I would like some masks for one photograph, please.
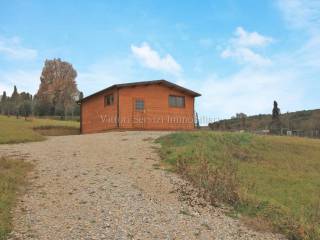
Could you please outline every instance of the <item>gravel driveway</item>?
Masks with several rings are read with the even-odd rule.
[[[267,233],[258,233],[248,229],[236,220],[225,216],[221,210],[208,206],[200,199],[192,196],[196,194],[188,184],[172,173],[159,169],[159,158],[155,150],[158,145],[152,141],[166,132],[110,132],[108,133],[73,136],[52,137],[45,141],[41,142],[11,145],[0,145],[0,154],[13,157],[24,157],[35,164],[35,169],[30,175],[30,184],[24,196],[22,196],[14,212],[14,230],[11,239],[48,239],[52,240],[71,239],[221,239],[280,239],[280,237]]]

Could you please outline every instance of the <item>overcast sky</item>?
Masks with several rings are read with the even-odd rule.
[[[45,59],[60,58],[73,64],[78,73],[77,82],[80,90],[87,95],[115,83],[161,79],[165,79],[185,86],[201,93],[203,97],[197,98],[196,109],[199,115],[220,118],[231,116],[240,111],[250,115],[271,112],[273,100],[277,100],[282,112],[318,108],[320,104],[320,0],[290,0],[268,1],[243,0],[233,1],[168,1],[164,0],[154,1],[97,1],[10,1],[0,0],[0,90],[11,94],[13,85],[17,85],[19,91],[36,92],[40,82],[40,75]]]

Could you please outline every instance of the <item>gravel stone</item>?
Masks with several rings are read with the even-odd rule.
[[[156,151],[157,145],[152,140],[168,132],[132,131],[126,132],[112,132],[97,134],[71,136],[49,137],[47,141],[9,145],[0,145],[0,156],[22,157],[35,165],[34,171],[29,174],[29,184],[25,193],[21,198],[13,212],[14,231],[10,234],[10,239],[39,239],[43,240],[78,239],[173,239],[213,239],[217,240],[254,239],[268,240],[285,239],[280,235],[256,232],[248,228],[238,221],[225,215],[223,209],[211,206],[203,199],[199,195],[195,189],[175,174],[165,171],[159,167],[159,157]]]

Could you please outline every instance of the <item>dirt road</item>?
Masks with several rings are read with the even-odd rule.
[[[245,227],[236,220],[226,217],[221,210],[206,205],[200,200],[182,200],[182,193],[176,189],[185,189],[186,183],[174,174],[158,168],[159,158],[154,148],[158,147],[152,140],[166,133],[162,132],[111,132],[110,133],[73,136],[53,137],[41,142],[11,145],[0,145],[0,154],[18,158],[22,156],[34,163],[35,169],[30,175],[30,184],[25,195],[21,197],[14,213],[14,230],[11,239],[48,239],[52,240],[71,239],[222,239],[279,239],[281,237],[266,233],[257,233]]]

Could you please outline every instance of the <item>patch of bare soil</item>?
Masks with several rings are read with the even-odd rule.
[[[74,135],[78,135],[80,134],[80,130],[78,128],[63,126],[40,126],[42,127],[37,127],[33,128],[33,130],[44,136],[57,136]]]

